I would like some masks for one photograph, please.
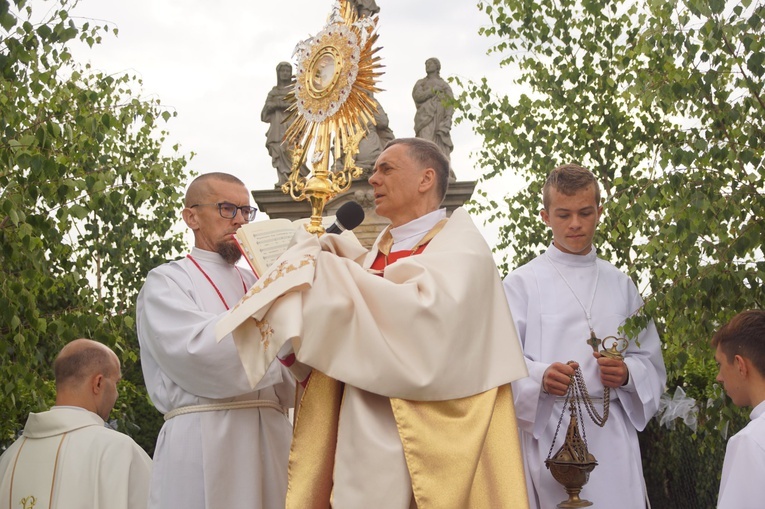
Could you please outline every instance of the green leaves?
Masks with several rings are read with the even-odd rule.
[[[497,41],[492,51],[500,54],[526,93],[512,97],[498,96],[486,81],[459,85],[457,119],[471,122],[485,141],[477,155],[484,172],[482,189],[513,188],[498,207],[492,204],[493,193],[478,194],[474,210],[490,213],[490,221],[502,223],[497,249],[506,255],[503,272],[526,262],[545,249],[550,237],[537,215],[541,205],[541,185],[550,169],[565,162],[579,162],[595,172],[604,190],[604,215],[596,240],[600,254],[630,274],[644,294],[646,304],[639,317],[626,324],[625,330],[637,330],[645,317],[652,316],[663,335],[670,387],[692,379],[701,401],[713,396],[714,372],[704,360],[713,357],[707,342],[717,328],[739,311],[765,306],[764,258],[765,106],[763,94],[763,3],[746,1],[727,8],[724,0],[652,0],[645,3],[616,0],[570,0],[530,2],[523,0],[486,0],[478,3],[492,23],[482,31]]]
[[[163,156],[161,142],[167,135],[155,120],[172,116],[157,99],[145,100],[133,94],[141,84],[131,76],[107,76],[72,62],[67,45],[79,40],[96,44],[107,29],[86,23],[79,27],[67,16],[67,0],[56,5],[42,24],[33,25],[26,20],[32,16],[15,13],[0,0],[0,22],[4,30],[0,61],[0,253],[0,379],[14,382],[0,385],[0,442],[7,442],[22,425],[29,411],[45,409],[53,400],[51,364],[57,352],[67,342],[78,337],[90,337],[117,348],[125,372],[133,371],[138,358],[133,316],[135,298],[147,271],[179,251],[182,245],[180,234],[172,234],[185,178],[185,158]],[[132,382],[139,405],[146,405],[139,371]],[[24,4],[19,0],[14,3],[19,10]]]

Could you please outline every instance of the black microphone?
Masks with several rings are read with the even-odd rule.
[[[358,226],[364,220],[365,214],[363,209],[357,202],[349,201],[339,207],[337,211],[334,223],[324,230],[326,233],[335,234],[339,234],[347,230],[351,230]]]

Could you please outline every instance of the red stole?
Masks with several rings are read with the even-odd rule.
[[[386,256],[383,252],[379,251],[373,263],[370,268],[375,270],[384,271],[385,267],[393,263],[399,259],[422,253],[427,245],[427,242],[417,247],[413,250],[404,250],[393,252]]]

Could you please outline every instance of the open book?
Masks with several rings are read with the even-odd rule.
[[[256,276],[260,278],[267,270],[288,247],[297,228],[310,223],[310,218],[299,219],[294,221],[284,218],[277,218],[264,221],[253,222],[242,225],[236,232],[234,236],[243,254]],[[322,223],[325,227],[334,221],[334,216],[322,217]]]

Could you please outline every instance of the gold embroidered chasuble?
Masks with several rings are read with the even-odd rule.
[[[404,448],[417,509],[490,509],[501,507],[524,509],[529,508],[511,389],[508,384],[475,396],[438,402],[424,402],[390,399]],[[314,370],[301,402],[291,449],[286,509],[329,509],[333,486],[332,477],[339,411],[342,399],[343,384]]]
[[[80,408],[68,407],[55,407],[49,411],[30,414],[26,423],[23,436],[11,445],[0,458],[0,507],[18,509],[62,509],[86,507],[94,509],[145,509],[148,501],[148,489],[152,466],[150,457],[128,436],[104,427],[104,422],[98,415]]]
[[[400,260],[386,268],[383,278],[365,271],[378,252],[375,246],[366,256],[351,233],[319,238],[298,234],[296,245],[281,257],[273,271],[258,283],[219,326],[218,337],[232,332],[250,380],[255,384],[273,358],[293,348],[298,361],[314,368],[298,414],[292,448],[287,507],[329,507],[339,412],[343,401],[342,384],[389,398],[411,480],[411,490],[418,508],[528,507],[509,382],[526,375],[525,366],[490,250],[465,211],[459,208],[422,254]]]

